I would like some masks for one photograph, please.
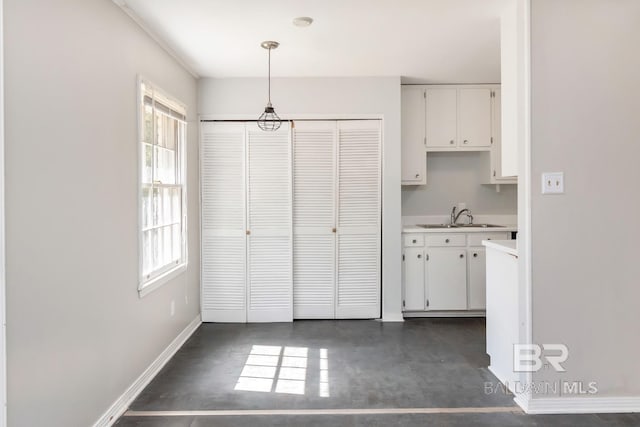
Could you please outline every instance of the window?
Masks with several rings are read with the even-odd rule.
[[[159,286],[185,269],[187,260],[186,247],[186,205],[185,170],[186,110],[182,104],[168,97],[146,81],[140,80],[140,118],[139,122],[140,148],[139,174],[140,180],[139,204],[140,214],[140,274],[139,289],[141,296]]]

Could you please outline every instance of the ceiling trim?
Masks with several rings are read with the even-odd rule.
[[[159,36],[156,32],[149,28],[139,16],[126,4],[126,0],[111,0],[119,7],[140,27],[164,50],[173,58],[190,74],[195,78],[199,80],[200,75],[173,49],[169,46],[167,42]]]

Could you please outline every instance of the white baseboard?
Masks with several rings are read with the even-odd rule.
[[[528,414],[584,414],[607,413],[633,413],[640,412],[640,396],[620,397],[570,397],[546,398],[532,399],[524,395],[520,395],[513,400]]]
[[[182,346],[202,322],[199,314],[168,346],[127,389],[95,423],[92,427],[109,427],[125,412],[133,401],[158,373],[164,366]]]
[[[482,310],[470,310],[468,311],[434,311],[412,312],[408,311],[403,313],[404,318],[428,318],[432,317],[449,318],[458,317],[462,318],[467,317],[486,317],[486,311]]]

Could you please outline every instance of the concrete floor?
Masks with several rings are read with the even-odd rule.
[[[486,384],[497,385],[497,380],[487,369],[488,357],[485,353],[484,319],[462,319],[412,319],[402,323],[383,323],[376,321],[300,321],[282,324],[203,324],[132,404],[129,410],[142,412],[172,411],[352,409],[427,408],[496,408],[496,413],[301,415],[256,415],[212,416],[184,413],[178,416],[123,416],[115,426],[195,427],[200,426],[381,426],[401,425],[473,426],[640,426],[640,414],[614,415],[525,416],[513,402],[513,396],[504,392],[486,393]]]

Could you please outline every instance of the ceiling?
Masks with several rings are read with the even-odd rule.
[[[405,83],[494,83],[500,81],[500,62],[499,17],[507,0],[213,0],[115,0],[133,13],[139,22],[173,51],[197,75],[203,77],[263,77],[267,70],[267,53],[259,45],[264,40],[280,41],[280,47],[272,53],[272,74],[276,77],[345,76],[402,76]],[[301,28],[293,26],[292,19],[299,16],[310,16],[315,20],[310,27]]]

